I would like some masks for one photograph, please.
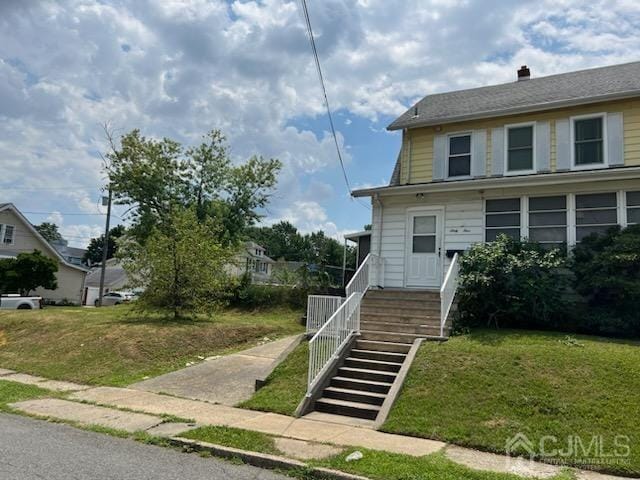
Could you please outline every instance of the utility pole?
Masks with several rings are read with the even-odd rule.
[[[102,197],[103,206],[106,200],[107,202],[107,212],[105,229],[103,245],[103,252],[101,270],[99,290],[98,305],[100,307],[102,307],[104,287],[105,276],[106,270],[106,264],[108,252],[109,232],[110,226],[110,222],[112,199],[112,192],[111,185],[109,185],[108,194],[108,198]]]

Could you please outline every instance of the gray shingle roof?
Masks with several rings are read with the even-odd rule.
[[[477,88],[430,95],[425,97],[389,125],[388,130],[448,123],[465,120],[475,119],[556,108],[571,105],[590,103],[612,99],[640,96],[640,62],[623,64],[584,70],[498,85]],[[417,117],[414,109],[417,105]]]

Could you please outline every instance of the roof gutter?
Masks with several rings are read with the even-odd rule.
[[[597,180],[627,180],[640,178],[640,167],[622,167],[603,170],[575,171],[516,176],[480,178],[467,180],[449,181],[396,186],[384,186],[352,191],[352,197],[366,197],[388,195],[403,195],[407,194],[470,191],[485,189],[498,188],[542,186],[567,183],[567,182],[582,183]]]
[[[387,127],[388,131],[440,125],[505,116],[518,114],[538,112],[552,109],[556,109],[597,103],[608,101],[621,100],[640,96],[640,90],[634,90],[625,92],[595,96],[587,98],[564,100],[510,108],[505,109],[476,112],[471,114],[449,117],[425,119],[424,121],[401,121],[396,120]]]

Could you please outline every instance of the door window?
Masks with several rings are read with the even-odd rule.
[[[436,217],[432,215],[428,216],[415,216],[413,219],[413,228],[412,251],[414,253],[435,253],[436,249]]]

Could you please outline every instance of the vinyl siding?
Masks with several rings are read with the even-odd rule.
[[[640,99],[602,103],[536,113],[515,115],[504,117],[443,125],[440,131],[436,132],[434,127],[427,127],[412,129],[405,132],[404,136],[412,139],[413,145],[410,162],[407,155],[403,157],[401,183],[420,183],[432,182],[433,162],[433,139],[436,134],[448,134],[461,131],[469,131],[475,129],[487,129],[487,172],[491,172],[492,164],[491,154],[492,150],[490,130],[508,124],[532,121],[549,121],[551,132],[551,153],[550,163],[552,172],[556,170],[556,144],[555,123],[556,119],[565,119],[572,116],[605,112],[622,112],[624,124],[624,140],[625,166],[640,166]],[[410,163],[410,172],[406,171]]]
[[[634,191],[640,190],[640,182],[635,180],[623,181],[598,181],[585,183],[553,185],[542,187],[501,188],[488,190],[482,193],[476,192],[426,194],[419,199],[414,195],[401,195],[385,196],[381,197],[382,205],[374,202],[372,228],[372,245],[371,252],[383,256],[385,263],[384,287],[404,288],[405,265],[407,241],[407,215],[408,209],[422,206],[427,207],[444,207],[443,257],[442,278],[446,274],[450,261],[445,254],[447,250],[464,250],[476,243],[484,242],[484,200],[494,198],[510,198],[514,197],[607,192]]]
[[[84,272],[68,266],[61,262],[47,247],[40,239],[35,236],[24,224],[21,219],[12,212],[6,210],[0,213],[0,224],[9,224],[15,226],[14,239],[14,244],[6,246],[0,244],[0,253],[4,252],[18,253],[25,252],[29,253],[35,250],[40,250],[45,255],[58,261],[59,270],[56,274],[58,288],[54,290],[36,289],[35,294],[49,300],[59,301],[65,299],[75,303],[81,303],[82,291],[85,276]]]

